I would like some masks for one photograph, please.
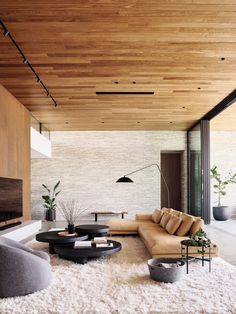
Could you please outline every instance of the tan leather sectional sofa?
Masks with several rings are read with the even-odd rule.
[[[181,246],[180,242],[185,239],[188,239],[190,234],[196,233],[200,228],[204,230],[204,222],[201,218],[192,216],[175,210],[170,208],[162,208],[161,210],[157,209],[151,214],[137,214],[135,220],[116,219],[112,219],[108,221],[110,235],[127,234],[138,234],[144,243],[152,257],[181,257]],[[218,249],[215,244],[211,246],[212,256],[217,256]],[[189,252],[193,255],[197,255],[197,247],[190,247]]]

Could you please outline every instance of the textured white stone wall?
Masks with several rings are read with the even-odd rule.
[[[234,174],[236,171],[236,132],[228,131],[211,131],[211,166],[216,165],[218,166],[219,172],[223,174],[223,176],[227,176],[231,170]],[[227,191],[227,195],[222,198],[223,205],[228,206],[234,206],[236,209],[236,184],[228,186]],[[213,192],[213,188],[214,180],[211,180],[211,200],[212,206],[216,206],[217,196]],[[234,210],[234,215],[236,214],[236,210]]]
[[[147,169],[132,176],[134,184],[121,184],[115,183],[118,178],[127,173],[152,163],[160,163],[160,151],[183,151],[183,165],[186,164],[186,132],[160,131],[135,131],[131,132],[121,131],[108,131],[104,132],[88,131],[84,132],[52,132],[51,136],[52,144],[52,159],[32,159],[32,210],[34,219],[38,219],[43,217],[43,213],[41,196],[43,192],[42,183],[53,186],[58,180],[61,180],[61,189],[60,200],[69,200],[73,199],[78,200],[82,207],[89,207],[87,217],[92,218],[90,211],[95,210],[113,210],[128,209],[130,218],[134,216],[136,212],[150,212],[160,206],[160,178],[159,174],[155,168]],[[183,209],[186,209],[186,166],[183,166],[183,174],[182,189],[184,193],[183,204]],[[59,214],[56,219],[60,220],[62,219]]]

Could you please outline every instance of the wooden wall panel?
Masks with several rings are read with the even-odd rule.
[[[23,179],[23,210],[24,220],[31,219],[30,190],[30,114],[28,110],[13,96],[0,84],[0,176],[6,177]]]

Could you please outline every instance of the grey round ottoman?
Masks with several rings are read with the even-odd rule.
[[[155,258],[148,260],[148,265],[151,279],[155,280],[156,281],[168,283],[172,283],[179,280],[183,277],[184,272],[184,268],[185,262],[178,259],[170,258],[162,258],[156,259],[158,258]]]
[[[39,251],[33,250],[25,245],[4,237],[0,237],[0,297],[9,297],[20,296],[28,294],[47,288],[51,282],[52,276],[51,267],[49,261],[50,259],[47,253]]]

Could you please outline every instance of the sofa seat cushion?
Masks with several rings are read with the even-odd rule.
[[[139,232],[140,236],[143,240],[147,247],[151,255],[166,254],[180,254],[181,252],[181,247],[180,242],[183,240],[189,238],[187,237],[180,237],[173,235],[169,234],[167,231],[160,227],[155,230],[154,229],[142,228],[140,225],[139,230]]]
[[[161,224],[157,224],[153,222],[147,222],[143,223],[140,223],[138,229],[138,233],[140,230],[140,228],[145,229],[152,229],[159,230],[164,229],[159,225]]]
[[[152,224],[154,225],[140,225],[138,229],[139,234],[142,239],[143,239],[146,245],[150,248],[154,246],[158,238],[161,234],[167,235],[168,234],[161,226],[157,224]]]
[[[111,219],[105,223],[109,226],[109,230],[110,232],[114,231],[129,232],[138,232],[138,230],[139,222],[134,220],[122,219]]]

